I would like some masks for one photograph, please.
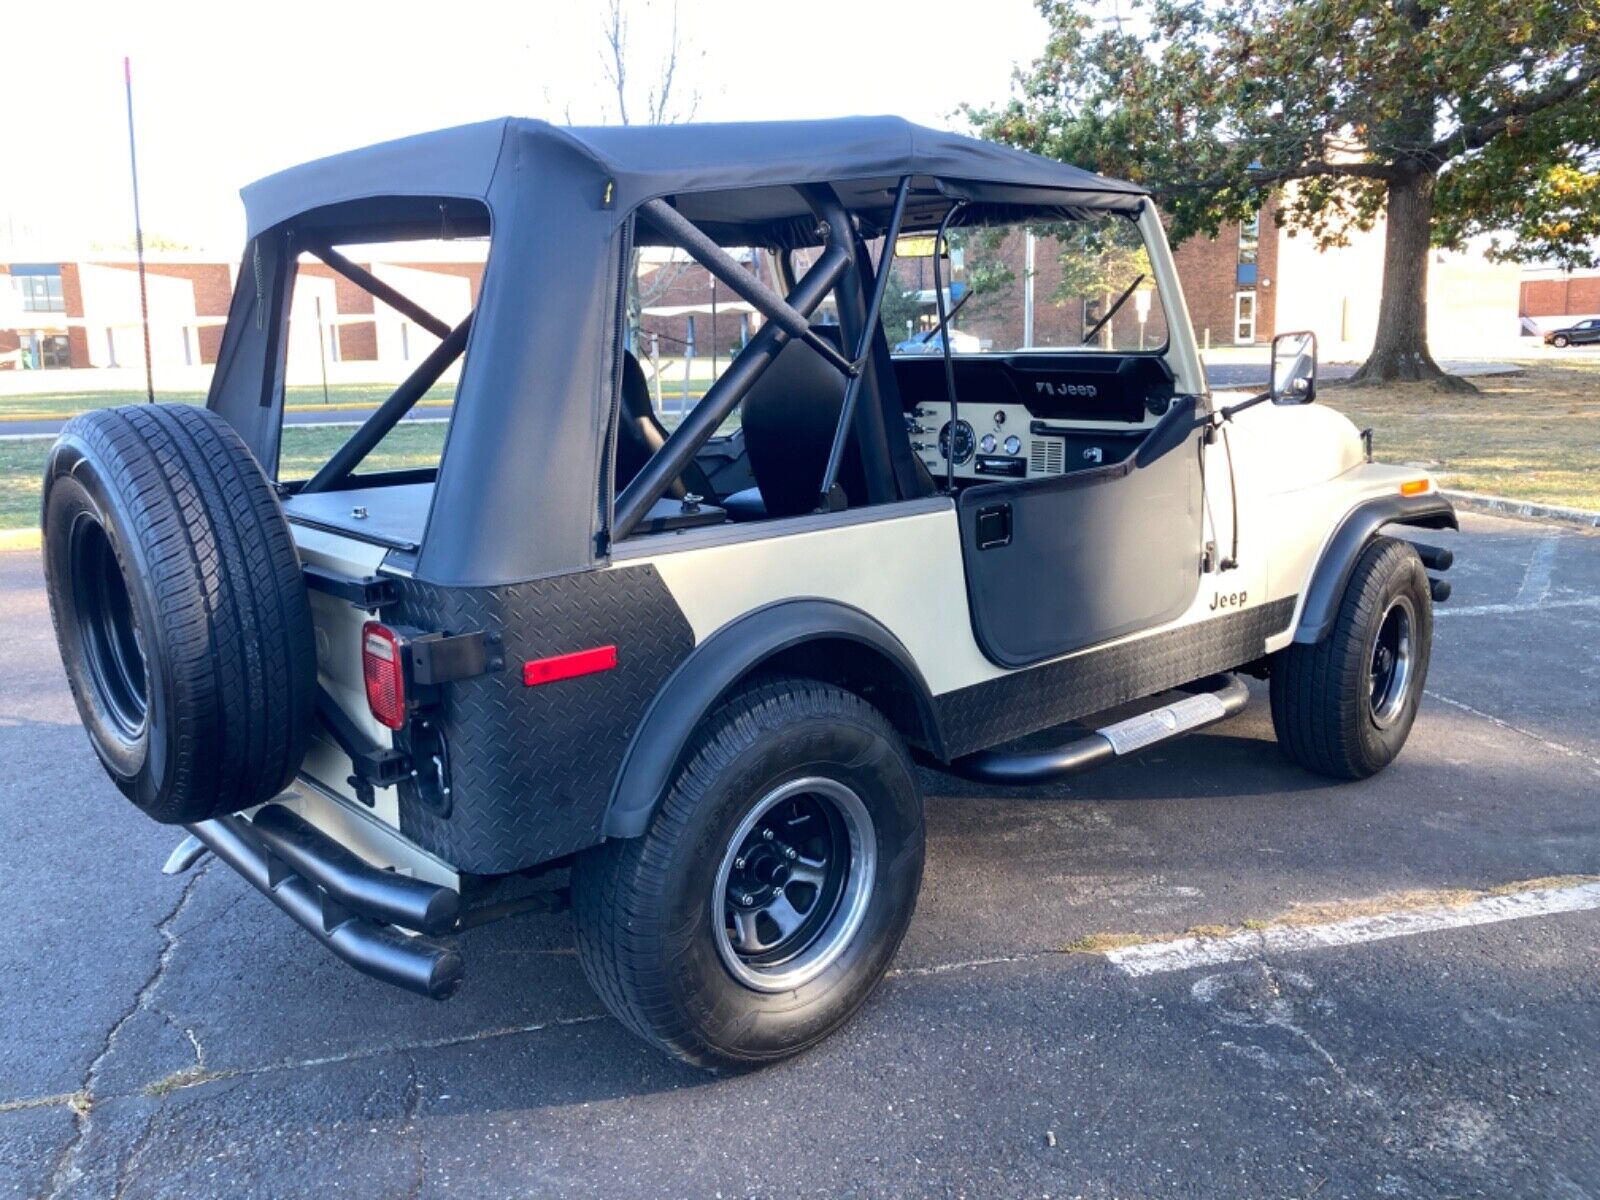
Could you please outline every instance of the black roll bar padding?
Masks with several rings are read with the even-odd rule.
[[[331,490],[343,482],[359,464],[437,381],[451,364],[465,349],[473,317],[470,313],[461,323],[447,333],[438,345],[312,477],[300,490],[301,495]]]
[[[308,252],[332,269],[441,339],[449,335],[450,329],[448,324],[363,268],[329,246],[310,246]]]
[[[957,202],[947,211],[937,230],[934,246],[933,265],[935,288],[935,299],[939,317],[941,348],[949,407],[948,427],[950,431],[946,459],[946,491],[954,493],[956,423],[958,418],[956,389],[944,290],[940,262],[940,249],[946,242],[948,228],[952,220],[965,204]]]
[[[757,333],[662,445],[615,500],[610,541],[619,541],[630,534],[670,484],[680,474],[789,341],[791,336],[777,321],[770,322]],[[823,301],[853,261],[845,246],[832,242],[787,298],[787,304],[806,317]]]
[[[809,327],[808,315],[798,311],[756,275],[746,271],[714,241],[662,199],[653,199],[644,203],[640,208],[650,220],[682,249],[688,252],[716,278],[782,328],[791,337],[802,339],[842,374],[853,376],[859,368]],[[847,224],[827,239],[834,244],[850,236]]]
[[[908,175],[900,179],[892,212],[878,266],[872,294],[855,350],[854,359],[860,369],[847,382],[838,424],[820,487],[820,506],[825,510],[830,507],[832,490],[837,478],[857,401],[867,376],[868,362],[893,261],[895,244],[902,224],[912,178]],[[867,270],[868,262],[863,251],[858,254],[858,263],[863,274]]]

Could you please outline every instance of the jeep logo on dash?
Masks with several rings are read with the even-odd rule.
[[[1097,396],[1097,388],[1093,385],[1086,385],[1040,381],[1036,383],[1036,392],[1043,395],[1062,396],[1093,397]]]
[[[1214,611],[1219,609],[1234,608],[1241,608],[1247,604],[1247,591],[1241,591],[1229,593],[1215,592],[1209,608]]]

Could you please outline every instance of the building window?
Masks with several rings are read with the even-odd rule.
[[[12,284],[19,297],[22,311],[40,313],[65,311],[61,272],[59,266],[15,264],[11,267]]]

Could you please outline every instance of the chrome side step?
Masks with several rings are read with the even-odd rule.
[[[952,768],[969,779],[1002,784],[1030,784],[1044,782],[1082,771],[1217,722],[1242,711],[1248,700],[1248,690],[1242,679],[1230,674],[1207,678],[1190,685],[1197,693],[1104,727],[1062,745],[1036,750],[1013,751],[987,750],[953,761]]]

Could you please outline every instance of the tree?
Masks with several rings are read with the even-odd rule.
[[[699,90],[691,90],[685,98],[677,93],[679,61],[686,49],[680,37],[677,0],[673,0],[670,13],[670,28],[643,98],[643,123],[650,125],[674,124],[693,119],[700,100]],[[634,123],[629,109],[631,64],[629,16],[625,0],[609,0],[604,29],[605,49],[601,56],[602,71],[614,95],[617,121],[626,126]],[[659,302],[695,264],[685,257],[676,257],[653,268],[644,279],[639,269],[642,259],[639,249],[635,247],[628,277],[627,312],[628,343],[633,349],[645,307]]]
[[[1170,216],[1175,241],[1245,217],[1283,188],[1279,222],[1330,247],[1386,215],[1383,281],[1376,343],[1356,381],[1448,380],[1431,359],[1426,336],[1426,288],[1430,246],[1459,248],[1474,235],[1492,235],[1488,253],[1504,259],[1593,266],[1600,221],[1600,14],[1592,0],[1132,0],[1133,16],[1099,21],[1087,0],[1038,0],[1050,30],[1043,54],[1017,76],[1018,92],[1003,108],[966,110],[987,136],[1150,186]]]

